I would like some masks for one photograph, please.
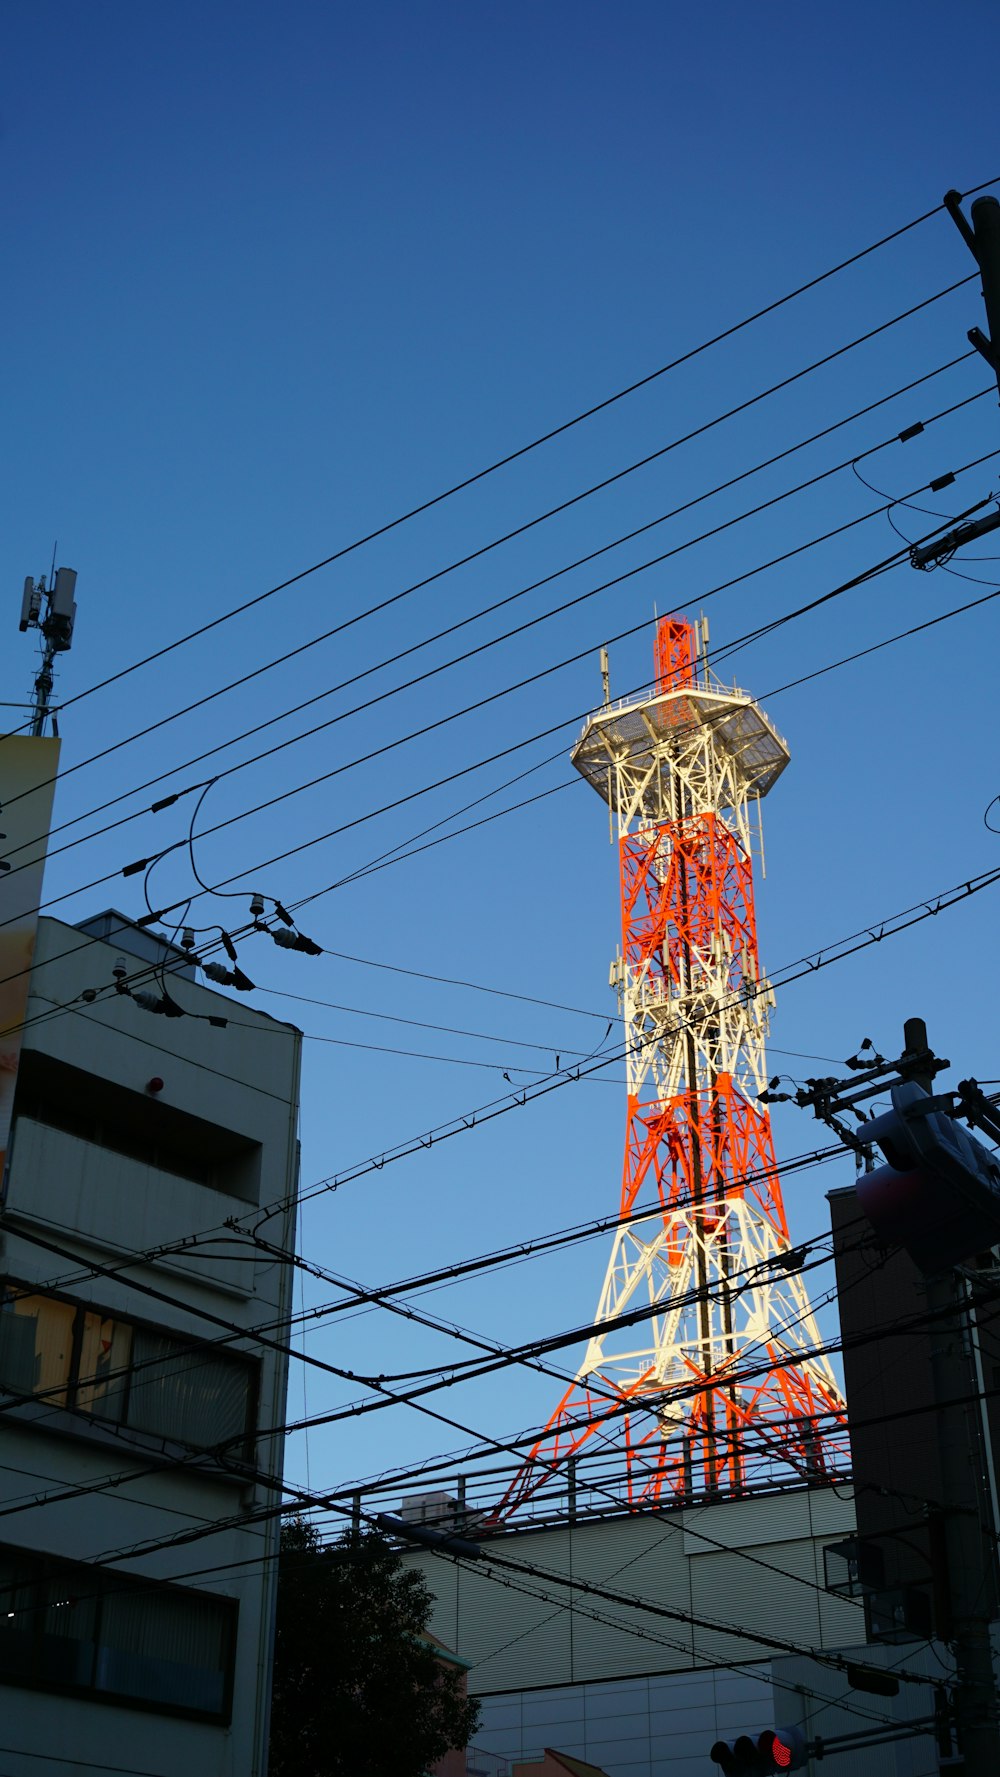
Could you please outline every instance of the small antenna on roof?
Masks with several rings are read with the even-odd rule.
[[[600,652],[600,662],[602,682],[603,700],[604,707],[608,707],[610,703],[610,690],[609,657],[607,646],[602,646]]]
[[[43,639],[42,662],[35,679],[30,732],[35,737],[44,735],[46,722],[51,717],[54,734],[58,733],[55,713],[50,709],[55,655],[71,648],[76,614],[75,591],[77,576],[76,570],[55,567],[55,548],[48,588],[44,576],[36,583],[30,576],[25,579],[19,628],[23,632],[30,628],[38,629]]]

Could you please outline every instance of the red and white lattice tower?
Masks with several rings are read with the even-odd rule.
[[[609,804],[617,820],[622,910],[622,954],[617,971],[625,1031],[628,1095],[621,1214],[585,1360],[497,1512],[504,1519],[553,1482],[575,1474],[578,1454],[590,1455],[629,1506],[741,1492],[782,1479],[820,1480],[849,1470],[844,1404],[828,1362],[789,1238],[767,1108],[758,1101],[767,1081],[764,1041],[772,992],[759,964],[751,849],[751,815],[789,761],[788,747],[747,693],[721,686],[699,663],[695,629],[677,618],[665,618],[655,630],[656,684],[651,693],[602,710],[589,719],[571,757],[577,768]],[[622,1327],[618,1318],[646,1305],[656,1311]],[[637,1203],[651,1213],[629,1221]]]

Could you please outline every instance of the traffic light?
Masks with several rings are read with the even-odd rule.
[[[762,1777],[771,1777],[771,1773],[782,1773],[794,1771],[804,1766],[807,1761],[807,1749],[805,1735],[799,1727],[785,1727],[765,1731],[758,1739],[758,1756],[765,1761],[761,1767]]]
[[[915,1081],[904,1081],[891,1088],[892,1109],[866,1122],[863,1139],[878,1144],[888,1164],[858,1178],[857,1191],[861,1206],[881,1241],[902,1245],[922,1270],[933,1273],[995,1245],[1000,1239],[1000,1167],[986,1148],[949,1115]]]
[[[774,1777],[778,1774],[797,1770],[806,1764],[807,1748],[804,1732],[799,1727],[781,1727],[761,1733],[755,1742],[748,1736],[741,1736],[731,1745],[720,1740],[711,1747],[710,1757],[721,1769],[724,1777]]]

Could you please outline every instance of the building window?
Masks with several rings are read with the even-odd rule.
[[[0,1682],[76,1694],[222,1722],[230,1720],[237,1601],[157,1582],[142,1582],[92,1565],[60,1561],[0,1544]]]
[[[174,1106],[67,1064],[40,1051],[26,1050],[20,1058],[14,1107],[15,1120],[23,1118],[157,1170],[178,1176],[252,1203],[259,1201],[262,1148],[259,1142]]]
[[[8,1283],[0,1292],[0,1388],[14,1395],[30,1396],[110,1424],[204,1450],[227,1443],[233,1457],[251,1458],[256,1367],[251,1361],[186,1342],[165,1333],[82,1304],[75,1304]]]

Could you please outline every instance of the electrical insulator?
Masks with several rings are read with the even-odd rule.
[[[272,939],[279,947],[296,950],[311,955],[322,955],[322,947],[303,934],[290,929],[271,930]]]
[[[207,978],[220,984],[234,987],[244,992],[253,990],[254,984],[238,967],[231,970],[216,962],[203,963],[203,971]]]

